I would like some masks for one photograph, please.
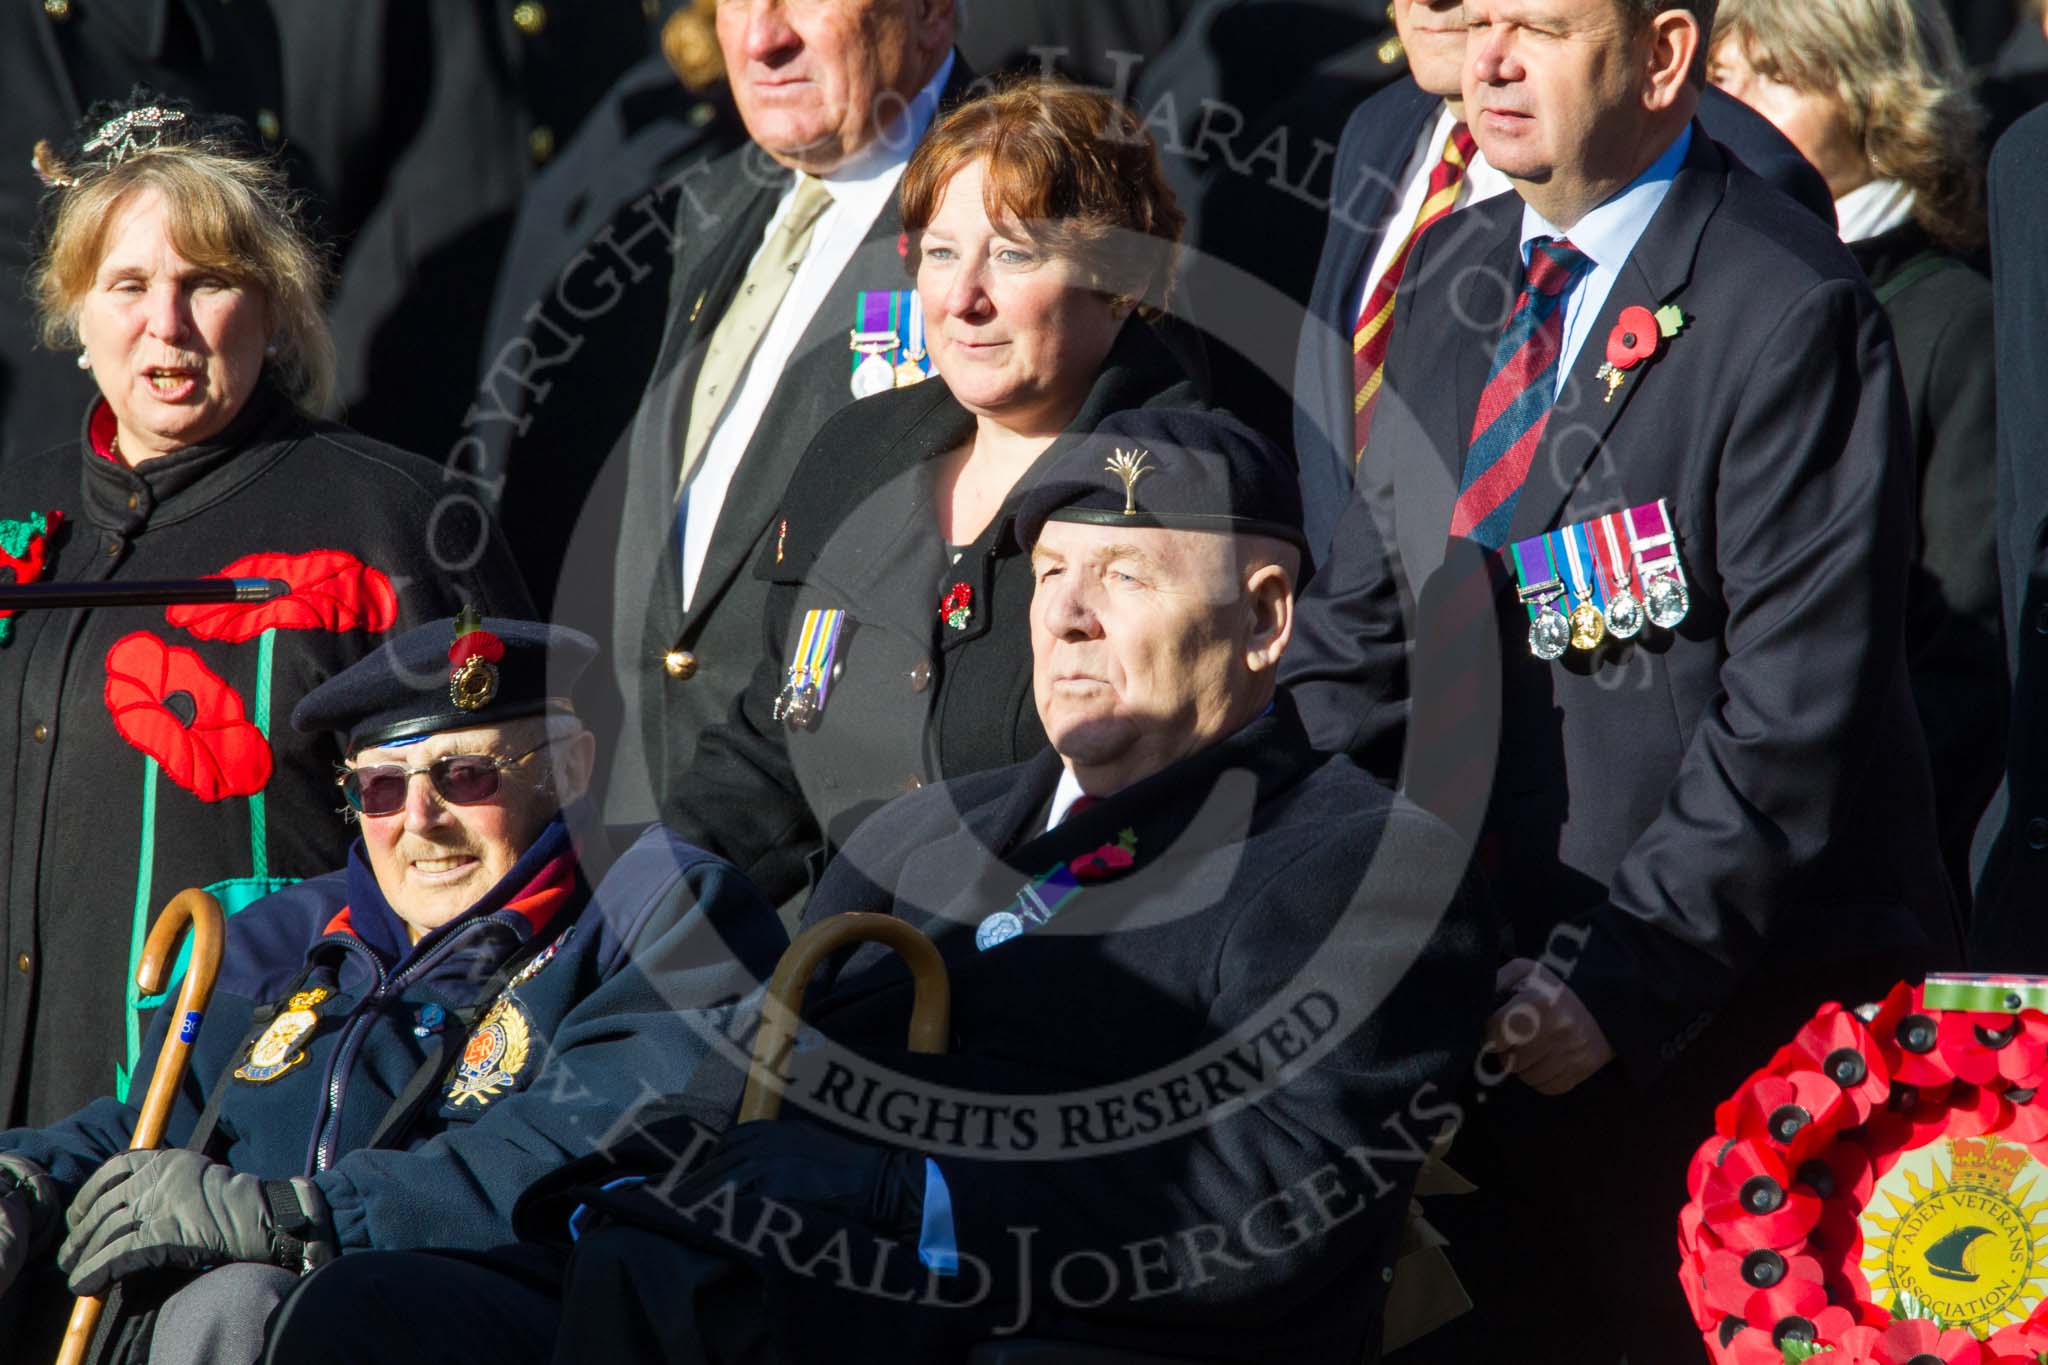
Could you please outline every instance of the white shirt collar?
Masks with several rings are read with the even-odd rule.
[[[1633,182],[1586,214],[1568,230],[1555,226],[1525,202],[1521,233],[1521,251],[1526,265],[1533,240],[1538,237],[1564,237],[1597,265],[1615,271],[1625,262],[1669,191],[1689,151],[1694,130],[1689,122],[1669,147]]]
[[[1051,801],[1046,828],[1049,831],[1057,827],[1066,817],[1074,802],[1085,794],[1071,768],[1063,767]]]
[[[1835,204],[1841,240],[1846,243],[1860,241],[1881,235],[1903,224],[1911,218],[1915,202],[1914,192],[1899,181],[1879,179],[1861,186],[1836,199]]]

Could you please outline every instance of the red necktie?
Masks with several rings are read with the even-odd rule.
[[[1498,342],[1490,376],[1477,408],[1450,531],[1493,550],[1506,544],[1515,504],[1556,399],[1556,370],[1562,346],[1564,295],[1594,264],[1565,238],[1539,237],[1533,240],[1524,288]]]
[[[1396,293],[1417,237],[1427,228],[1452,211],[1476,145],[1464,122],[1454,124],[1442,153],[1429,178],[1428,190],[1413,226],[1371,294],[1354,329],[1355,435],[1354,468],[1365,447],[1380,389],[1391,334]]]

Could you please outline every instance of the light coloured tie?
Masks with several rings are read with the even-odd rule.
[[[679,494],[704,450],[718,418],[723,414],[762,338],[774,318],[807,251],[815,225],[832,200],[822,180],[801,174],[794,198],[782,220],[755,257],[732,302],[714,329],[693,393],[678,486]]]

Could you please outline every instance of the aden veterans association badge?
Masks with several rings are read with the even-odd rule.
[[[453,1106],[468,1104],[487,1105],[501,1092],[514,1087],[528,1060],[531,1046],[531,1027],[525,1012],[508,988],[490,1007],[469,1040],[446,1092]]]
[[[316,1008],[332,993],[322,987],[296,993],[290,997],[285,1010],[274,1018],[251,1047],[248,1058],[233,1074],[237,1079],[254,1083],[268,1083],[306,1061],[307,1055],[300,1045],[317,1027],[319,1016]]]
[[[1861,1268],[1878,1303],[1888,1303],[1907,1295],[1946,1323],[1983,1333],[2025,1320],[2048,1294],[2048,1173],[2026,1146],[1986,1138],[1958,1139],[1909,1151],[1877,1184],[1860,1218],[1864,1254]]]

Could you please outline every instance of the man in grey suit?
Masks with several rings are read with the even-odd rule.
[[[963,92],[968,74],[953,54],[954,0],[726,0],[716,10],[719,43],[749,143],[707,164],[685,185],[674,233],[676,259],[666,336],[628,442],[622,517],[612,558],[614,657],[627,714],[608,811],[612,818],[643,817],[690,768],[700,730],[724,716],[762,654],[761,611],[766,585],[743,571],[758,555],[790,474],[826,417],[854,397],[848,339],[864,296],[907,289],[896,190],[903,168],[943,102]],[[561,591],[578,591],[572,563]]]

